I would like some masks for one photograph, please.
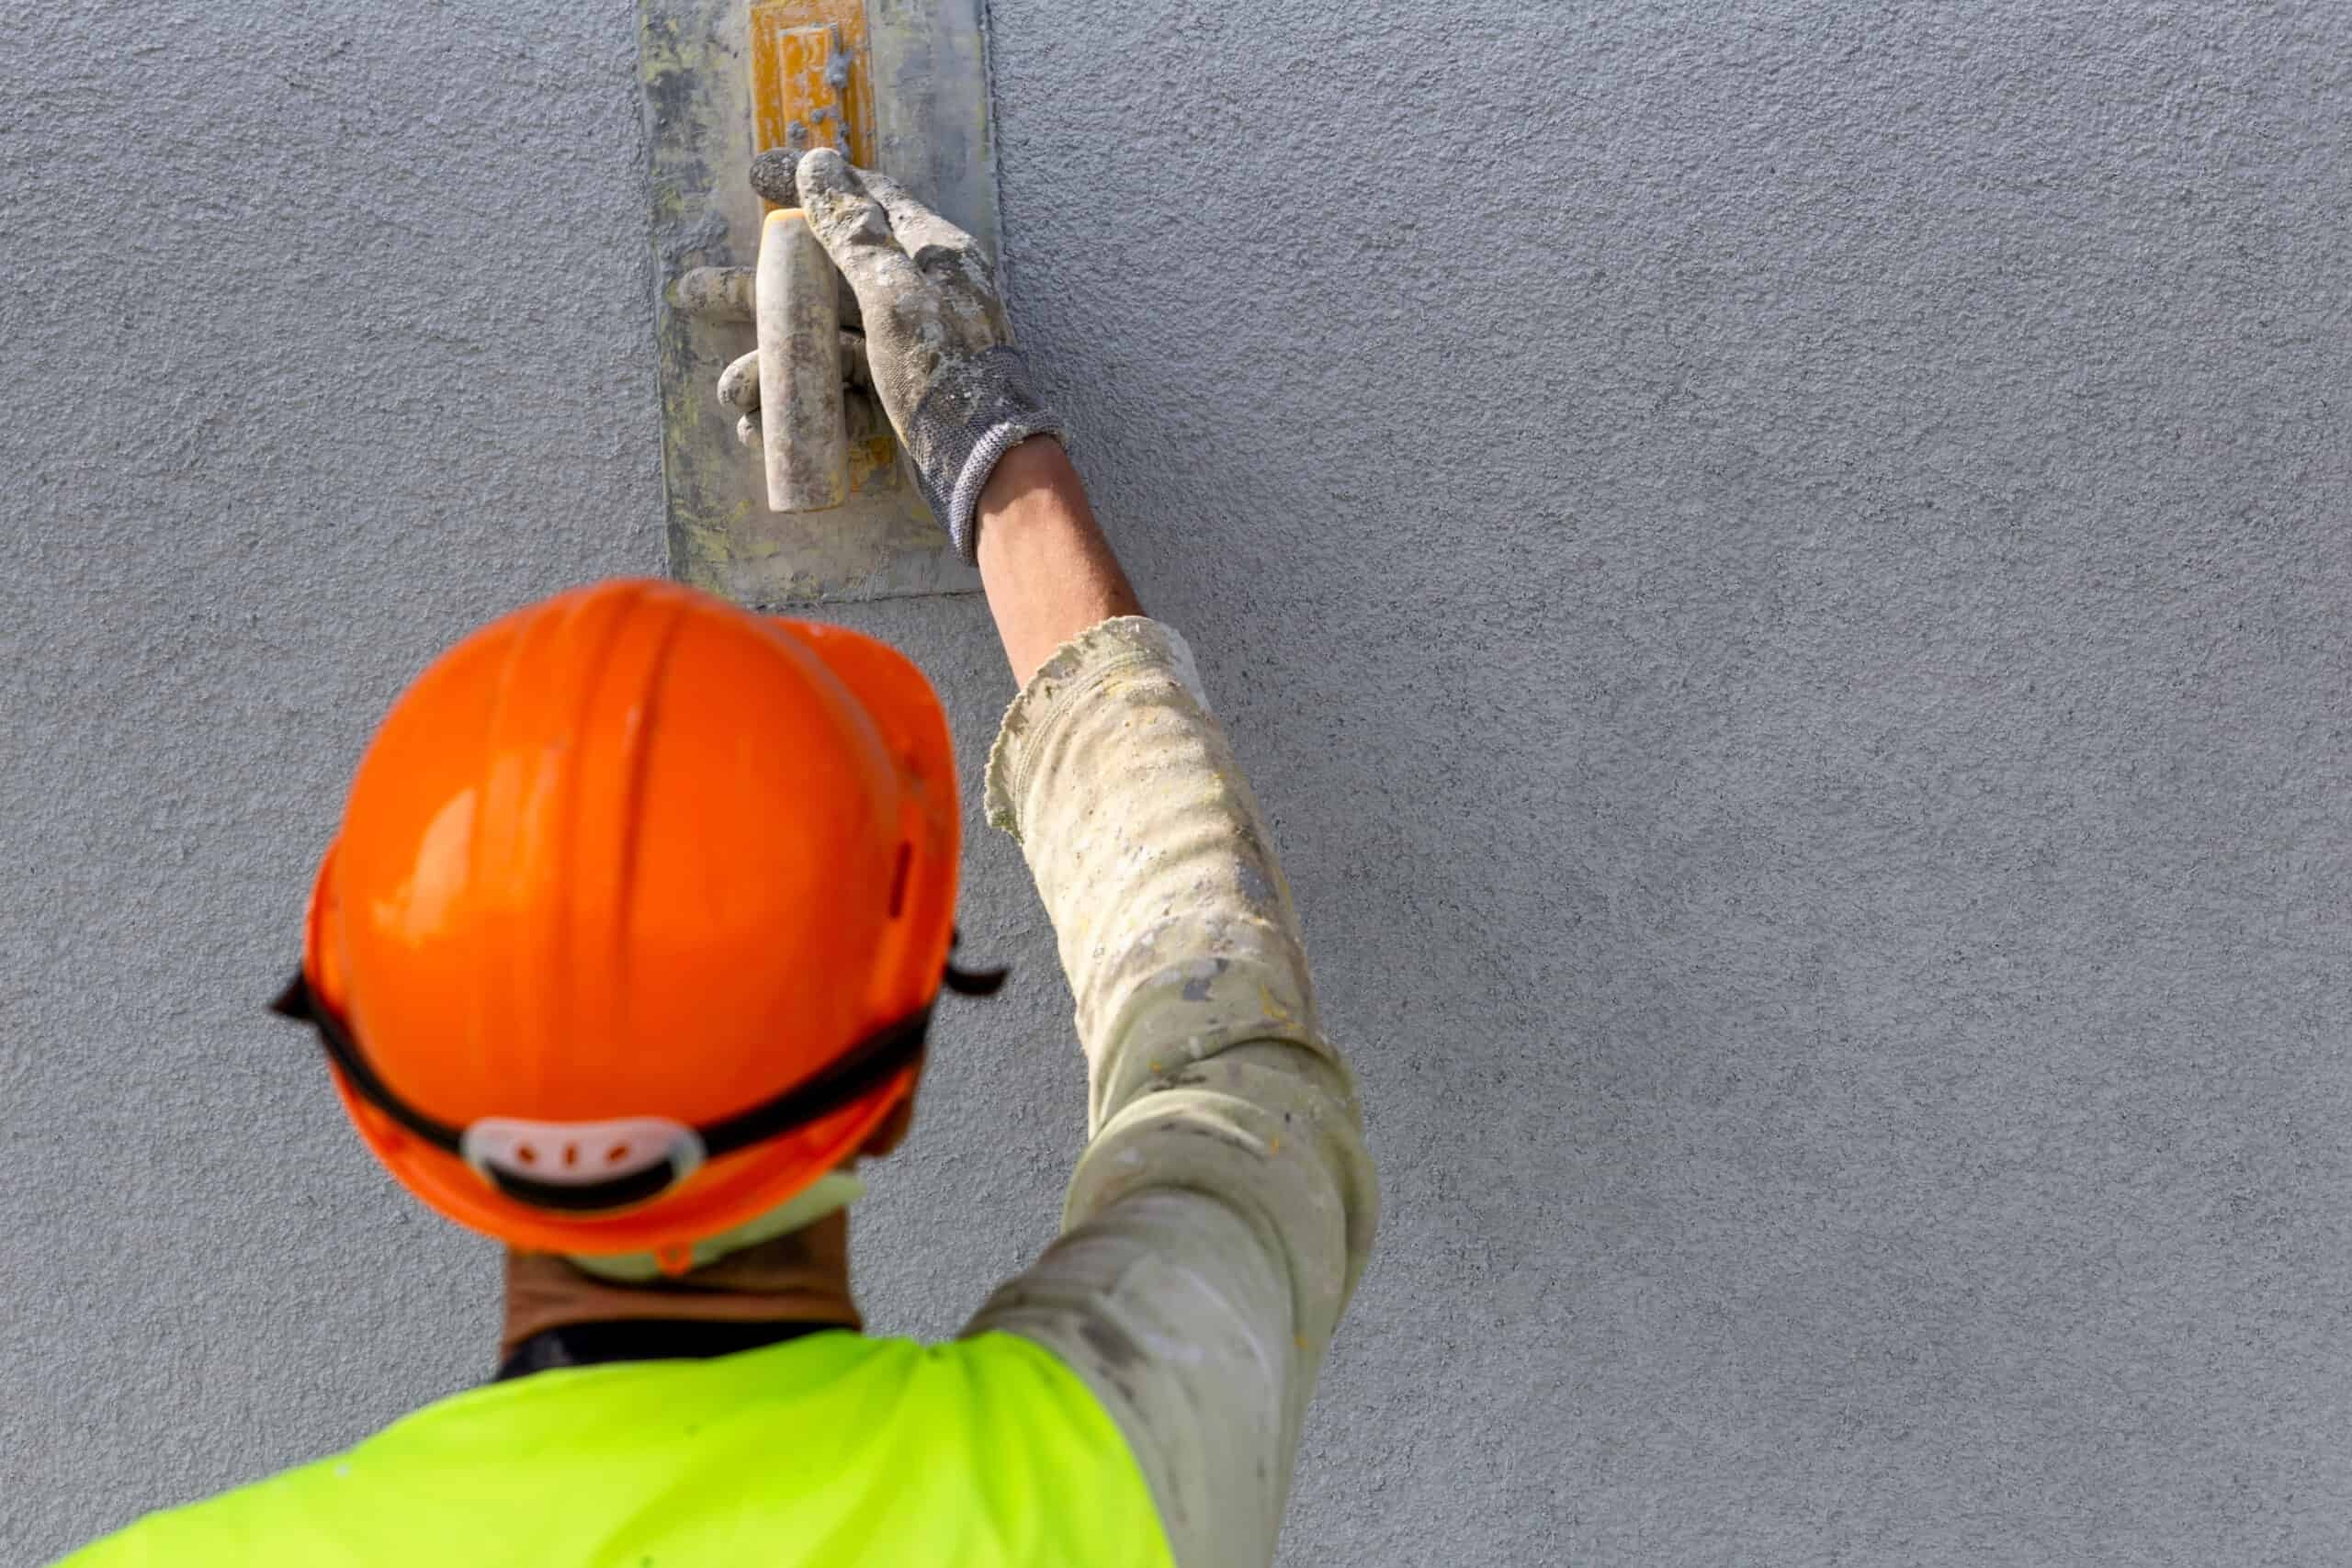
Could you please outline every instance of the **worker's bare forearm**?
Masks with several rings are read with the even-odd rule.
[[[1057,649],[1102,620],[1142,613],[1137,599],[1092,515],[1082,482],[1058,441],[1040,435],[1017,445],[1000,460],[981,495],[978,509],[978,560],[990,609],[1017,682],[1024,684]]]

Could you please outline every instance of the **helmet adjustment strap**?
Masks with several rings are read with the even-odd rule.
[[[707,1162],[813,1122],[863,1098],[918,1059],[926,1043],[931,1004],[866,1036],[814,1076],[745,1110],[711,1122],[691,1126],[650,1116],[571,1124],[490,1117],[463,1127],[434,1117],[397,1094],[372,1067],[342,1021],[318,1000],[300,974],[270,1005],[276,1014],[312,1025],[326,1054],[355,1093],[412,1135],[462,1160],[507,1196],[539,1208],[591,1213],[643,1202],[669,1190]],[[582,1169],[576,1153],[583,1145],[592,1150],[587,1170]]]

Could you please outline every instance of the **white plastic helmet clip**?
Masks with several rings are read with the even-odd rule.
[[[706,1158],[702,1141],[692,1128],[663,1117],[639,1117],[591,1122],[547,1122],[492,1116],[466,1127],[459,1154],[482,1178],[511,1196],[553,1209],[598,1209],[623,1206],[657,1196],[692,1174]]]

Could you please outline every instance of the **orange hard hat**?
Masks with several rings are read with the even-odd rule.
[[[441,1213],[516,1247],[587,1254],[647,1251],[678,1268],[695,1243],[775,1208],[852,1156],[914,1087],[928,1015],[947,970],[960,841],[954,765],[944,712],[920,671],[888,646],[842,628],[759,615],[673,582],[627,580],[569,592],[499,620],[442,655],[393,705],[365,754],[311,898],[301,978],[280,1007],[319,1026],[344,1103],[368,1145],[411,1191]]]

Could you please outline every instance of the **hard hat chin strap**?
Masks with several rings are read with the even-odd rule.
[[[506,1196],[536,1207],[570,1213],[604,1212],[650,1201],[683,1181],[707,1162],[814,1122],[863,1098],[918,1059],[926,1043],[931,1005],[869,1035],[808,1079],[733,1115],[696,1126],[650,1116],[569,1122],[489,1116],[461,1127],[434,1117],[394,1092],[373,1069],[339,1018],[318,1002],[300,975],[272,1004],[272,1011],[313,1026],[328,1056],[353,1091],[412,1135],[462,1160]]]

